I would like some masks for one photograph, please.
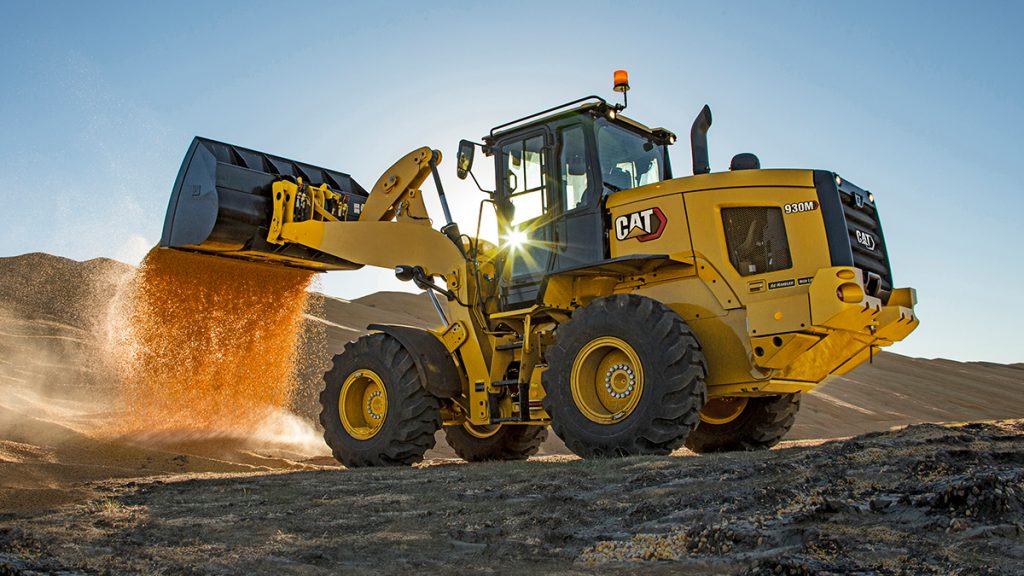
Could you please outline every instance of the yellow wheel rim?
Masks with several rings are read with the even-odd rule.
[[[716,425],[726,424],[736,419],[743,411],[747,405],[748,401],[748,397],[719,397],[710,399],[701,410],[700,415],[701,421]]]
[[[613,337],[601,337],[591,341],[576,355],[571,372],[571,391],[576,406],[589,420],[601,424],[616,424],[632,414],[643,394],[644,380],[643,367],[635,350],[623,340]]]
[[[499,430],[501,425],[475,425],[468,422],[464,422],[463,427],[467,433],[476,438],[483,439],[493,437]]]
[[[356,371],[349,375],[343,384],[339,398],[339,413],[342,424],[347,433],[358,440],[368,440],[377,434],[386,420],[388,407],[387,392],[382,380],[374,371],[364,369]]]

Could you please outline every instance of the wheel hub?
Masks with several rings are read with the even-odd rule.
[[[748,403],[748,397],[717,397],[707,401],[700,413],[700,418],[702,422],[715,425],[723,425],[733,421],[741,415],[745,409]]]
[[[385,406],[381,390],[375,390],[370,395],[370,397],[367,402],[367,414],[371,419],[378,420],[382,419],[384,415],[384,410]]]
[[[474,425],[468,422],[465,422],[462,427],[472,436],[479,439],[484,439],[492,437],[498,432],[502,425]]]
[[[582,414],[591,421],[605,425],[617,424],[634,412],[642,396],[644,379],[642,366],[638,355],[631,345],[617,337],[605,336],[590,341],[578,352],[574,361],[571,376],[571,389],[574,402]]]
[[[338,402],[340,419],[346,432],[354,438],[360,440],[368,440],[378,433],[386,420],[388,408],[387,391],[381,378],[374,371],[365,369],[356,371],[349,375],[342,386]]]
[[[635,390],[636,378],[634,372],[627,364],[619,363],[610,367],[607,371],[605,377],[605,390],[612,398],[621,399],[628,397]]]

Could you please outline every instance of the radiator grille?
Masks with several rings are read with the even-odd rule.
[[[843,182],[839,189],[853,258],[853,264],[865,272],[865,281],[867,272],[877,274],[881,280],[880,288],[885,292],[891,292],[893,285],[891,269],[880,222],[876,207],[873,202],[869,201],[867,193]]]

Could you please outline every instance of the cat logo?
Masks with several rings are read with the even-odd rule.
[[[869,250],[874,250],[876,245],[876,241],[872,235],[866,232],[863,232],[859,230],[855,230],[855,234],[857,242]]]
[[[634,238],[641,242],[658,239],[663,233],[667,223],[667,218],[657,206],[617,217],[614,222],[615,234],[618,241]]]

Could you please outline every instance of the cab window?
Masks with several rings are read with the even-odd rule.
[[[588,168],[585,133],[583,127],[578,125],[564,129],[561,133],[561,139],[562,145],[560,155],[559,169],[562,192],[562,201],[565,211],[571,210],[584,203],[584,195],[588,187]]]
[[[664,178],[664,147],[653,142],[653,140],[602,119],[597,126],[597,139],[602,178],[605,194],[659,182]]]
[[[505,187],[514,210],[509,221],[514,225],[533,219],[543,214],[546,208],[546,195],[547,181],[543,149],[545,140],[542,135],[510,143],[502,147],[505,171]]]

